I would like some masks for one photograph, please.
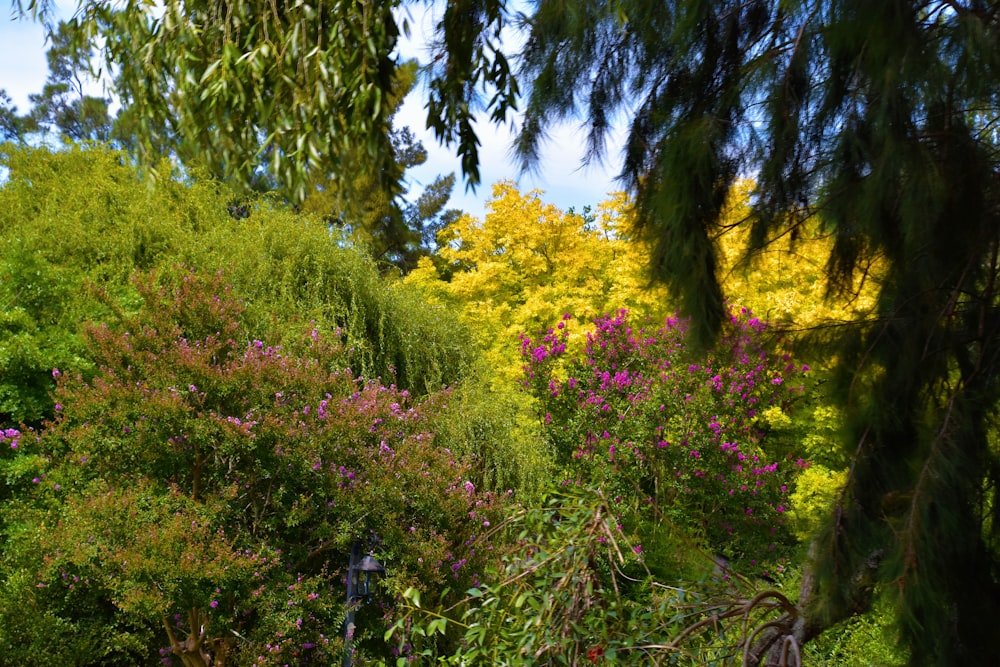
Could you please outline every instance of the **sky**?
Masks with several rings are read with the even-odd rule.
[[[513,134],[511,127],[497,127],[485,119],[476,126],[481,140],[480,153],[482,183],[475,192],[468,191],[460,179],[448,207],[460,209],[482,219],[494,182],[513,179],[524,191],[536,189],[544,192],[542,199],[564,210],[572,207],[579,211],[586,206],[595,206],[607,198],[607,194],[620,189],[616,181],[615,148],[610,148],[608,165],[580,167],[585,143],[583,132],[570,123],[554,129],[544,151],[539,173],[519,175],[516,163],[509,157]],[[29,108],[28,95],[40,91],[47,75],[45,38],[41,27],[29,21],[13,19],[9,10],[0,15],[0,89],[5,89],[21,113]],[[413,198],[439,175],[453,172],[460,177],[460,162],[453,149],[437,145],[431,132],[425,129],[425,89],[421,84],[408,96],[395,119],[399,126],[408,125],[429,152],[426,164],[407,171],[408,186]],[[421,7],[413,7],[410,20],[412,39],[403,41],[399,51],[405,56],[426,60],[426,50],[421,35],[432,32],[433,20],[429,12],[417,12]],[[57,3],[65,7],[73,4]],[[99,86],[93,93],[100,94]]]

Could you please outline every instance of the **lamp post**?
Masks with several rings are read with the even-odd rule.
[[[344,640],[344,652],[343,667],[352,667],[352,655],[351,642],[356,627],[354,621],[357,606],[363,601],[370,601],[373,595],[372,588],[373,577],[385,573],[385,568],[369,553],[362,556],[362,549],[360,540],[356,540],[352,543],[347,580],[347,614],[345,619]],[[372,537],[369,541],[371,546],[376,541]]]

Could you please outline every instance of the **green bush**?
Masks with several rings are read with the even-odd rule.
[[[0,164],[10,172],[0,191],[0,307],[0,425],[37,424],[51,413],[52,368],[92,373],[79,331],[81,321],[102,321],[137,309],[137,295],[129,280],[135,271],[182,266],[205,272],[223,271],[247,304],[245,322],[251,337],[273,340],[295,333],[309,320],[324,328],[338,329],[350,353],[350,366],[358,377],[376,378],[422,394],[459,381],[475,354],[467,330],[449,313],[428,307],[420,298],[381,278],[370,258],[350,247],[322,223],[262,199],[248,203],[250,218],[236,219],[227,212],[233,196],[220,184],[167,178],[145,182],[123,154],[99,147],[76,147],[57,152],[6,145],[0,151]],[[170,174],[169,165],[160,165],[159,173]]]
[[[4,470],[11,497],[1,508],[6,541],[0,572],[0,654],[16,664],[145,664],[161,651],[194,666],[198,650],[212,656],[216,664],[330,663],[340,659],[339,631],[345,614],[342,578],[352,542],[377,534],[390,588],[401,589],[420,583],[446,597],[448,587],[462,590],[475,583],[490,552],[482,536],[501,514],[503,498],[476,489],[471,465],[434,442],[435,421],[452,396],[448,390],[421,397],[392,385],[358,378],[348,366],[352,356],[336,329],[307,325],[299,336],[285,335],[282,346],[251,337],[252,314],[221,275],[185,271],[141,274],[132,282],[140,307],[113,322],[88,324],[81,338],[95,369],[89,376],[56,369],[55,418],[38,431],[4,431]],[[364,608],[366,633],[355,637],[360,650],[378,655],[383,648],[381,617],[393,618],[390,606]]]

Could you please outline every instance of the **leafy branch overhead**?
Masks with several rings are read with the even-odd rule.
[[[393,110],[387,100],[398,64],[391,55],[399,33],[391,3],[338,2],[321,4],[253,2],[219,3],[168,2],[161,5],[133,0],[123,3],[83,2],[68,28],[77,46],[102,43],[102,55],[110,66],[118,96],[137,114],[138,154],[147,158],[157,155],[156,147],[168,140],[179,140],[177,150],[185,161],[195,162],[249,185],[263,163],[297,201],[304,199],[310,174],[318,169],[337,173],[342,155],[360,147],[367,157],[366,169],[388,183],[397,184],[401,174],[388,143],[388,120]],[[52,3],[16,1],[16,9],[47,21],[52,20]]]

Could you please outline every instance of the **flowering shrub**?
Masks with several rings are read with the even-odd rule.
[[[381,540],[377,557],[387,566],[390,585],[405,587],[418,581],[432,589],[474,585],[490,546],[481,537],[500,512],[500,500],[477,489],[467,463],[433,444],[435,416],[449,400],[447,391],[420,400],[393,386],[357,378],[349,371],[340,333],[307,326],[303,335],[272,343],[254,339],[242,319],[244,308],[219,275],[209,278],[187,271],[160,278],[141,275],[136,282],[143,306],[120,323],[87,327],[86,339],[99,371],[90,379],[55,371],[57,415],[36,440],[4,432],[4,445],[18,437],[15,456],[43,462],[36,482],[4,516],[16,525],[6,548],[8,582],[20,582],[15,595],[44,618],[57,621],[23,639],[19,651],[36,656],[57,628],[102,640],[58,649],[51,664],[147,664],[159,649],[165,664],[329,664],[341,658],[341,624],[345,614],[343,576],[351,543],[376,533]],[[378,653],[391,614],[386,598],[359,611],[354,647]],[[0,627],[22,628],[12,583],[0,594]],[[0,631],[0,644],[7,648],[15,635]]]
[[[570,315],[536,341],[523,336],[521,349],[525,364],[525,386],[537,399],[548,437],[571,479],[598,483],[609,489],[622,505],[667,515],[703,536],[715,551],[759,565],[776,559],[775,547],[788,542],[784,516],[796,472],[807,464],[789,452],[766,448],[764,411],[785,409],[800,392],[799,375],[809,368],[796,366],[787,355],[769,354],[762,341],[767,326],[747,312],[732,316],[730,330],[710,353],[696,358],[687,348],[685,322],[671,318],[659,329],[633,328],[625,310],[597,319],[581,354],[573,357],[566,351]]]

